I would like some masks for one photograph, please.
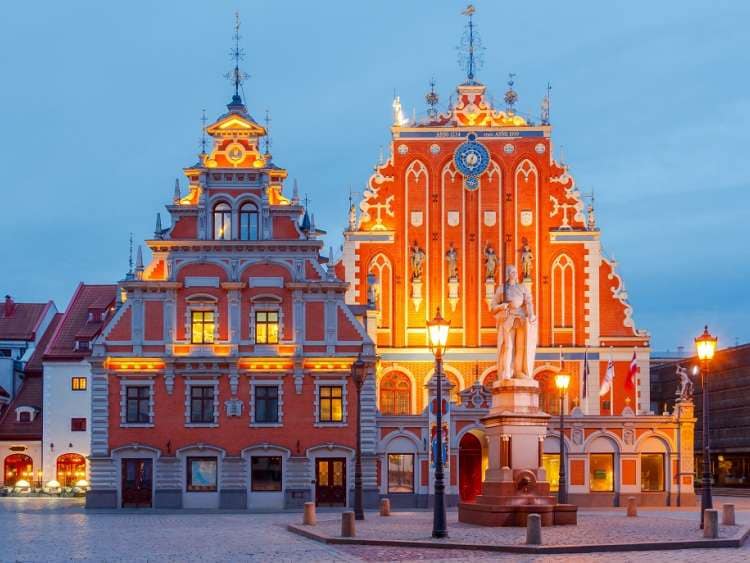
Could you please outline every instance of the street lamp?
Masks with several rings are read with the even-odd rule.
[[[570,375],[562,373],[555,375],[555,384],[560,392],[560,449],[559,472],[558,499],[558,504],[567,504],[568,500],[566,477],[566,465],[564,441],[564,398],[570,382]]]
[[[447,537],[447,520],[444,494],[445,490],[442,453],[443,449],[442,440],[442,362],[446,347],[450,322],[442,317],[438,306],[435,318],[427,324],[430,349],[435,358],[436,396],[436,450],[434,454],[435,461],[434,500],[433,527],[432,537],[437,538]]]
[[[361,353],[353,363],[351,368],[353,381],[356,387],[357,397],[356,430],[356,439],[355,470],[354,477],[355,491],[354,506],[355,520],[364,520],[363,499],[362,465],[361,460],[361,389],[366,376],[366,363],[362,360]]]
[[[704,521],[705,511],[712,508],[711,476],[709,430],[709,422],[708,379],[710,362],[714,356],[718,339],[710,334],[706,325],[703,334],[694,339],[698,357],[701,362],[702,410],[702,435],[703,457],[701,510],[701,522],[700,527],[704,528]]]

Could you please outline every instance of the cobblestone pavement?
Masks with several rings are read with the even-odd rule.
[[[702,562],[712,559],[724,562],[750,562],[750,541],[742,549],[698,550],[557,556],[526,556],[457,550],[425,549],[361,546],[329,546],[286,532],[285,524],[300,521],[301,515],[296,513],[257,514],[235,513],[191,513],[178,511],[140,512],[85,512],[79,499],[14,499],[2,498],[0,502],[0,561],[230,561],[449,561],[505,560],[523,562],[650,562],[663,560],[693,562]],[[687,525],[695,521],[696,511],[671,511],[659,510],[642,510],[644,516],[684,520]],[[750,499],[737,499],[738,522],[750,525]],[[607,527],[599,526],[600,534],[608,533]],[[331,519],[328,514],[320,513],[319,519]],[[728,499],[716,499],[717,506]],[[606,509],[601,516],[614,512]],[[598,511],[584,511],[587,516]]]

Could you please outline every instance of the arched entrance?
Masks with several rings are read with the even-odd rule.
[[[86,465],[85,458],[79,454],[71,453],[61,455],[57,458],[56,471],[56,479],[63,487],[72,487],[80,480],[85,479],[86,473]]]
[[[459,492],[460,500],[465,502],[474,500],[481,492],[482,480],[482,447],[478,438],[473,434],[469,432],[464,435],[459,444]]]
[[[4,482],[5,486],[15,486],[16,482],[23,479],[31,483],[33,478],[33,463],[32,458],[24,454],[13,454],[6,457],[4,461]]]

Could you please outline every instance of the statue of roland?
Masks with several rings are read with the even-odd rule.
[[[497,320],[497,348],[498,352],[497,369],[500,379],[520,378],[529,379],[533,378],[533,372],[537,339],[537,321],[533,308],[531,292],[528,287],[519,283],[517,268],[510,264],[506,269],[506,279],[504,285],[497,289],[489,308]]]

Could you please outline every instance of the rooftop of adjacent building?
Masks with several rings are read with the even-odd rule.
[[[0,307],[0,340],[11,340],[32,341],[36,339],[36,333],[44,319],[49,308],[54,306],[53,302],[49,301],[45,303],[25,303],[15,302],[10,295],[6,295],[4,301]]]

